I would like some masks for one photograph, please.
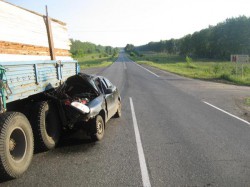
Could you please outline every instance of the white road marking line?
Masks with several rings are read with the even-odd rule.
[[[152,74],[159,78],[160,76],[156,74],[142,66],[132,61],[133,63],[147,71]]]
[[[215,106],[205,101],[203,101],[204,103],[218,110],[231,116],[232,117],[233,117],[249,125],[250,125],[250,123],[249,122],[234,115],[230,113]]]
[[[123,62],[124,67],[125,71],[127,68],[125,62]]]
[[[135,113],[133,102],[131,97],[129,98],[130,100],[131,111],[132,115],[133,123],[135,134],[136,141],[138,153],[140,166],[142,178],[143,186],[146,187],[151,187],[151,184],[149,178],[147,167],[145,159],[144,153],[140,136],[140,134],[139,130]]]

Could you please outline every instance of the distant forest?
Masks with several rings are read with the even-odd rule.
[[[129,43],[125,48],[126,51],[132,51],[137,52],[144,51],[161,52],[171,54],[187,55],[192,57],[205,58],[224,59],[229,60],[231,54],[250,54],[250,18],[243,16],[239,16],[241,17],[227,19],[227,20],[214,26],[210,26],[207,28],[195,33],[187,35],[179,39],[174,39],[166,40],[158,42],[151,42],[145,45],[140,46],[136,47]]]
[[[87,54],[91,54],[98,53],[108,56],[106,55],[112,55],[114,56],[118,54],[119,50],[118,48],[114,48],[110,46],[104,46],[98,45],[88,42],[83,42],[79,40],[76,40],[70,39],[71,43],[70,53],[71,53],[73,57],[77,58],[82,57]]]

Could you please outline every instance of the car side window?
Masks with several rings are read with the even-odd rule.
[[[95,84],[102,93],[103,93],[103,87],[100,79],[98,78],[94,80]]]
[[[109,87],[108,86],[104,80],[102,79],[101,78],[101,82],[105,90]]]
[[[108,88],[112,88],[113,86],[113,84],[107,79],[105,78],[103,79],[107,85]]]

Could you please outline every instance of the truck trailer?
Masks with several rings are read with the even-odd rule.
[[[0,34],[0,179],[16,178],[22,175],[28,168],[32,160],[34,150],[38,149],[34,145],[34,139],[36,139],[35,144],[39,149],[48,150],[55,147],[59,139],[61,124],[59,111],[57,110],[50,93],[62,85],[67,78],[78,74],[80,70],[77,62],[71,58],[69,51],[70,47],[70,43],[67,32],[66,24],[58,20],[53,19],[48,16],[47,12],[45,16],[37,13],[0,0],[0,21],[1,25]]]

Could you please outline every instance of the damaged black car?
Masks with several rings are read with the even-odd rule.
[[[62,129],[65,131],[72,131],[77,130],[81,128],[87,131],[87,133],[91,138],[92,140],[97,141],[101,140],[103,138],[106,124],[110,118],[114,117],[121,118],[121,97],[118,90],[107,78],[100,76],[88,75],[83,73],[79,73],[79,74],[68,78],[64,83],[52,92],[47,93],[47,97],[50,97],[53,101],[53,105],[57,104],[58,113],[58,117],[60,118]],[[53,139],[53,133],[49,136]],[[47,130],[48,135],[50,130]]]

